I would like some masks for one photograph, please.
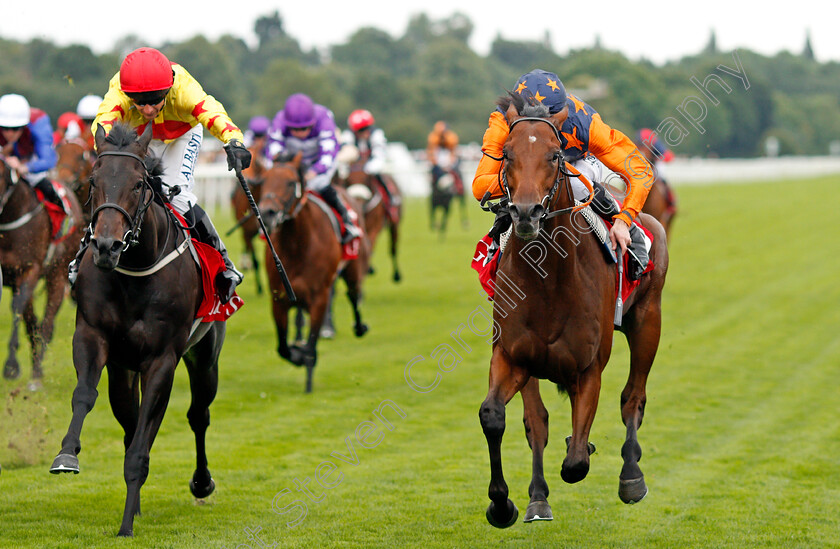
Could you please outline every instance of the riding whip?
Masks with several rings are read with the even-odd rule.
[[[260,213],[254,198],[241,172],[241,168],[238,164],[235,168],[235,174],[247,198],[253,214],[257,220],[271,252],[277,269],[281,277],[286,293],[291,301],[295,302],[296,298],[289,279],[280,259],[276,252]]]

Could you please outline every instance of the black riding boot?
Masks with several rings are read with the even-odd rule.
[[[229,257],[225,246],[206,212],[197,203],[185,216],[192,227],[191,231],[197,240],[214,248],[220,253],[226,267],[226,270],[218,274],[215,282],[218,295],[222,303],[226,303],[233,297],[236,286],[241,283],[243,276],[236,268]]]
[[[66,213],[68,213],[63,202],[50,181],[46,178],[45,178],[35,184],[34,188],[41,191],[44,197],[44,199],[60,207]]]
[[[635,223],[631,223],[629,230],[631,241],[628,251],[634,260],[630,263],[631,267],[627,275],[630,280],[638,280],[641,276],[649,261],[649,256],[645,246],[645,241],[644,236],[641,230]],[[612,217],[620,213],[618,204],[601,183],[593,183],[593,187],[595,191],[595,196],[592,203],[593,209],[602,217],[612,223],[615,222]]]
[[[81,240],[79,249],[74,259],[68,264],[68,278],[71,288],[74,288],[78,274],[80,263],[85,252],[89,245],[91,236],[91,229],[89,225],[86,229]]]
[[[354,221],[351,219],[349,211],[339,197],[336,190],[332,185],[329,185],[318,192],[327,204],[338,212],[342,219],[345,227],[345,234],[341,244],[347,243],[361,236],[361,232]]]

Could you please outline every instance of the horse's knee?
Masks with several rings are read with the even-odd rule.
[[[504,433],[505,427],[505,410],[504,405],[496,401],[486,400],[481,406],[479,413],[480,421],[484,432],[487,437],[496,436],[500,436]]]
[[[187,416],[188,422],[191,428],[194,432],[198,432],[200,430],[205,430],[209,424],[209,410],[207,407],[194,409],[191,407],[188,411]]]
[[[140,485],[144,484],[148,476],[150,459],[148,454],[142,454],[137,451],[133,451],[129,450],[126,454],[124,464],[124,476],[126,484],[139,483]]]

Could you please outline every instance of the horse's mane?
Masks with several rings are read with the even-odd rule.
[[[105,142],[109,143],[115,146],[120,150],[124,149],[132,145],[137,141],[138,137],[137,130],[125,122],[118,122],[113,125],[111,130],[105,138]],[[161,177],[164,171],[162,161],[163,160],[148,150],[143,162],[151,180],[152,185],[157,195],[165,196],[162,190],[162,184]]]
[[[548,106],[536,100],[536,99],[530,91],[527,90],[522,94],[509,91],[504,95],[499,97],[497,101],[497,106],[501,109],[503,113],[507,111],[512,104],[520,116],[536,117],[541,118],[549,118],[551,114]]]

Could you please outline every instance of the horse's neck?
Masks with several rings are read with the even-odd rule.
[[[38,200],[34,190],[26,181],[20,180],[12,187],[5,206],[0,214],[0,219],[6,221],[16,219],[32,210],[38,204]],[[0,195],[0,201],[5,194],[7,191]]]
[[[122,254],[120,264],[127,267],[140,268],[147,267],[176,247],[182,239],[177,238],[177,233],[174,229],[174,219],[171,224],[167,219],[168,213],[156,201],[147,209],[140,227],[140,235],[138,245],[130,247]]]
[[[526,242],[512,234],[502,258],[500,269],[508,275],[514,275],[528,286],[560,291],[575,291],[574,286],[569,284],[570,280],[580,275],[581,258],[592,243],[585,241],[587,234],[580,231],[572,222],[571,214],[563,214],[546,222],[539,232],[539,236],[534,240]]]

